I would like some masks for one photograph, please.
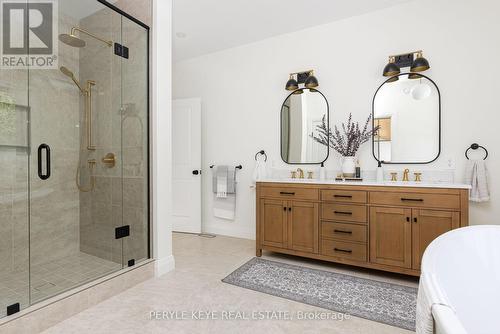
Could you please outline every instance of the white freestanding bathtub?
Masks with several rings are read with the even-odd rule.
[[[433,277],[429,280],[422,280],[420,289],[425,288],[434,296],[440,296],[439,301],[436,300],[432,308],[432,316],[434,320],[434,331],[439,334],[459,334],[463,333],[474,334],[491,334],[500,333],[500,226],[488,226],[483,225],[462,228],[446,233],[432,242],[426,250],[423,257],[421,270],[422,276]]]

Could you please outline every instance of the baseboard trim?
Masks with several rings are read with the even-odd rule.
[[[220,224],[207,224],[203,223],[203,232],[206,233],[219,235],[232,237],[253,240],[255,240],[255,230],[250,230],[238,228],[234,228],[233,226],[227,226],[221,227]]]
[[[175,269],[175,259],[173,255],[171,255],[165,258],[155,260],[155,277],[159,277]]]

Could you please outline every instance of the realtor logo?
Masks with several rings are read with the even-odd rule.
[[[57,16],[58,12],[57,7],[57,0],[30,0],[28,4],[25,0],[0,0],[0,15],[1,21],[0,28],[1,48],[0,52],[1,56],[0,68],[5,69],[35,68],[38,69],[57,69],[57,37],[58,31]]]

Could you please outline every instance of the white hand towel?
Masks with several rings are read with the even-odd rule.
[[[226,166],[217,166],[216,176],[217,178],[217,192],[216,197],[219,198],[225,198],[227,197],[228,179],[228,167]]]
[[[469,160],[467,164],[466,169],[465,182],[471,185],[472,189],[470,191],[470,201],[477,202],[484,202],[489,201],[490,197],[488,179],[488,171],[484,160]]]
[[[221,198],[217,196],[214,197],[213,210],[214,216],[220,218],[230,220],[234,220],[235,216],[236,200],[236,194],[228,194],[225,198]]]
[[[258,160],[256,162],[253,174],[253,181],[254,183],[260,180],[262,180],[266,178],[267,176],[267,163],[264,161]]]

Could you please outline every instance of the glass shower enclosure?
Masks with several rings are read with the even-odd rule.
[[[24,34],[8,33],[10,45],[22,51],[17,53],[3,49],[2,58],[17,59],[24,51],[25,60],[50,57],[39,51],[51,41],[52,64],[1,63],[0,75],[0,318],[14,313],[33,304],[126,267],[135,265],[149,258],[149,145],[148,70],[149,28],[105,1],[89,0],[1,1],[4,40],[7,16],[11,24],[23,28]],[[41,32],[42,22],[52,22],[51,35]],[[40,3],[51,3],[53,7],[41,7]]]

